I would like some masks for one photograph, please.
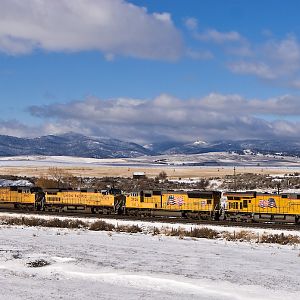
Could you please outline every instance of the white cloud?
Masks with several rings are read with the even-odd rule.
[[[239,33],[235,31],[223,32],[218,31],[215,29],[208,29],[204,31],[205,32],[195,34],[195,37],[199,40],[203,41],[212,42],[219,44],[222,44],[228,42],[237,42],[242,41],[243,38],[242,37]]]
[[[239,95],[225,95],[212,93],[203,98],[182,100],[166,94],[161,95],[151,100],[124,98],[102,100],[94,97],[79,101],[75,101],[63,104],[55,104],[44,106],[35,106],[30,108],[31,114],[44,120],[43,133],[60,133],[68,131],[72,131],[101,136],[112,136],[117,138],[139,142],[149,142],[165,140],[181,140],[190,141],[200,137],[209,140],[223,139],[287,137],[300,137],[299,123],[285,120],[291,117],[300,119],[300,101],[297,97],[288,95],[264,100],[256,99],[246,99]]]
[[[72,51],[99,50],[110,58],[114,55],[124,55],[134,57],[150,59],[177,59],[182,54],[183,48],[181,36],[173,24],[170,14],[166,13],[148,13],[146,9],[134,5],[122,0],[25,0],[0,0],[0,51],[10,54],[24,54],[29,53],[36,49],[43,49],[49,51]]]
[[[185,19],[184,24],[185,25],[187,29],[192,30],[196,30],[198,27],[198,22],[196,18],[194,18],[190,17],[190,18]]]
[[[214,58],[214,57],[213,53],[207,50],[201,50],[187,49],[186,54],[186,56],[192,59],[197,60],[208,60]]]
[[[291,81],[290,84],[291,86],[296,88],[299,89],[300,89],[300,79],[298,78],[296,79]]]
[[[227,54],[228,54],[241,57],[252,57],[254,54],[250,44],[245,38],[244,41],[239,45],[231,45],[226,47],[225,49]]]
[[[289,35],[284,39],[279,41],[273,40],[268,41],[264,46],[264,54],[273,59],[276,60],[284,62],[288,62],[294,64],[296,63],[298,67],[299,66],[300,60],[300,46],[295,36],[291,35]]]
[[[39,128],[35,127],[31,127],[16,120],[12,120],[6,121],[0,120],[0,135],[20,136],[35,136],[39,134],[40,133]]]
[[[272,71],[271,67],[266,64],[263,62],[249,62],[241,61],[239,62],[230,63],[228,66],[231,71],[235,73],[242,74],[250,74],[255,75],[261,78],[268,79],[274,79],[278,76]]]
[[[297,39],[294,35],[287,35],[284,39],[280,40],[270,39],[266,41],[263,44],[255,46],[249,59],[245,59],[242,61],[234,61],[228,64],[228,67],[232,72],[242,74],[250,74],[260,78],[270,80],[279,84],[299,88],[298,79],[300,76],[300,45]]]

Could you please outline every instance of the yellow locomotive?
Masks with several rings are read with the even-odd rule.
[[[71,190],[65,190],[46,189],[44,192],[44,204],[43,206],[45,211],[78,211],[92,213],[109,214],[114,213],[118,213],[122,212],[125,204],[125,196],[122,195],[120,190],[115,189],[105,190],[100,191],[93,189]]]
[[[68,211],[105,214],[124,214],[138,216],[164,216],[181,217],[193,219],[219,220],[219,218],[231,221],[264,222],[279,222],[300,223],[300,194],[292,194],[284,193],[280,194],[258,193],[254,191],[248,192],[227,192],[222,194],[226,198],[225,207],[221,207],[221,192],[217,191],[171,191],[149,190],[129,193],[125,195],[119,190],[113,189],[100,191],[96,190],[79,190],[43,189],[36,187],[6,187],[0,189],[0,208],[11,208],[23,210],[34,210],[64,212]]]
[[[112,213],[121,213],[125,204],[125,196],[122,195],[120,190],[113,189],[104,191],[90,190],[74,190],[48,189],[42,190],[41,188],[19,187],[8,187],[4,188],[0,188],[0,207],[5,208],[12,208],[26,210],[37,210],[61,212],[64,211],[76,211],[107,214]]]
[[[264,222],[268,221],[279,222],[289,222],[300,223],[300,194],[285,193],[279,194],[275,194],[251,192],[228,192],[223,194],[227,198],[225,210],[225,218],[229,220],[238,221],[258,221]]]
[[[189,191],[185,192],[171,191],[157,191],[142,191],[135,193],[136,192],[131,193],[126,196],[126,213],[130,215],[157,216],[175,216],[186,217],[196,219],[218,219],[218,214],[220,207],[220,201],[221,193],[216,191]]]
[[[40,209],[40,201],[43,196],[43,192],[41,188],[35,187],[2,187],[0,190],[0,208],[14,208],[27,210]]]

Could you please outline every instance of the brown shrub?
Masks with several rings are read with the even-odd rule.
[[[45,227],[66,228],[83,228],[87,227],[86,223],[80,220],[72,219],[60,219],[56,218],[47,220],[47,219],[38,218],[30,217],[31,218],[23,217],[11,217],[13,218],[8,217],[8,218],[1,219],[1,224],[10,225],[20,225],[32,227],[40,226]]]
[[[27,264],[28,267],[35,267],[33,268],[39,267],[43,267],[51,264],[50,263],[50,262],[47,261],[43,259],[37,259],[39,260],[32,261],[28,263]]]
[[[160,230],[156,227],[155,228],[154,226],[152,235],[156,235],[160,234]]]
[[[97,221],[93,223],[89,226],[89,230],[96,231],[111,231],[115,229],[115,227],[114,225],[101,220],[100,220],[98,221]]]
[[[300,237],[298,236],[290,235],[286,235],[283,233],[279,234],[263,234],[261,237],[260,242],[263,243],[274,243],[283,245],[294,244],[299,244],[300,242]]]
[[[219,234],[217,231],[206,227],[202,227],[204,228],[195,228],[191,229],[191,230],[188,235],[191,237],[202,238],[214,239],[218,238]]]
[[[137,225],[118,225],[115,230],[118,232],[120,232],[135,233],[142,232],[142,228]]]

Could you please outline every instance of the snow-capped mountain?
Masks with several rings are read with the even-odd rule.
[[[239,154],[243,154],[248,153],[255,154],[259,153],[264,154],[278,154],[285,155],[300,156],[300,142],[293,140],[241,140],[235,141],[225,140],[223,141],[207,142],[199,141],[183,144],[177,145],[163,151],[164,154],[196,154],[212,152],[235,152]]]
[[[60,135],[49,135],[31,139],[27,138],[20,138],[0,135],[0,156],[38,155],[59,156],[72,156],[98,158],[111,158],[134,157],[145,155],[153,155],[154,152],[134,143],[126,142],[117,139],[105,138],[89,137],[79,134],[71,133]]]
[[[20,138],[9,136],[0,135],[0,156],[40,155],[49,156],[71,156],[95,158],[116,158],[135,157],[147,155],[172,154],[197,154],[215,152],[234,152],[242,155],[249,154],[253,155],[260,154],[270,154],[294,156],[300,156],[300,142],[293,140],[246,140],[232,141],[226,140],[222,141],[210,142],[199,140],[188,143],[173,141],[167,141],[156,143],[151,143],[144,146],[135,143],[123,141],[117,139],[101,137],[90,137],[75,133],[67,133],[60,135],[50,135],[34,138]]]

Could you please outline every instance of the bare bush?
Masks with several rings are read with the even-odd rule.
[[[263,243],[271,243],[284,245],[288,245],[299,244],[300,242],[300,237],[298,236],[290,235],[286,235],[283,233],[279,234],[263,234],[261,237],[260,242]]]
[[[152,235],[159,235],[160,234],[160,230],[156,227],[155,228],[154,226]]]
[[[55,218],[47,220],[47,219],[38,218],[30,217],[32,218],[22,217],[11,217],[7,218],[2,218],[0,222],[1,224],[8,225],[20,225],[32,227],[40,226],[43,227],[67,228],[71,228],[73,229],[78,228],[83,228],[88,227],[86,223],[80,220],[74,219],[61,219]]]
[[[115,229],[115,227],[114,225],[101,220],[100,220],[98,221],[97,221],[93,223],[89,226],[89,230],[96,231],[111,231]]]
[[[135,233],[142,232],[142,228],[137,225],[118,225],[115,230],[118,232],[120,232]]]
[[[50,262],[47,261],[43,259],[37,259],[39,260],[32,261],[27,263],[27,266],[30,267],[35,267],[33,268],[48,266],[46,265],[50,265]]]
[[[206,227],[202,227],[204,228],[194,228],[189,232],[189,236],[191,237],[202,238],[214,239],[218,238],[219,234],[217,231]]]

